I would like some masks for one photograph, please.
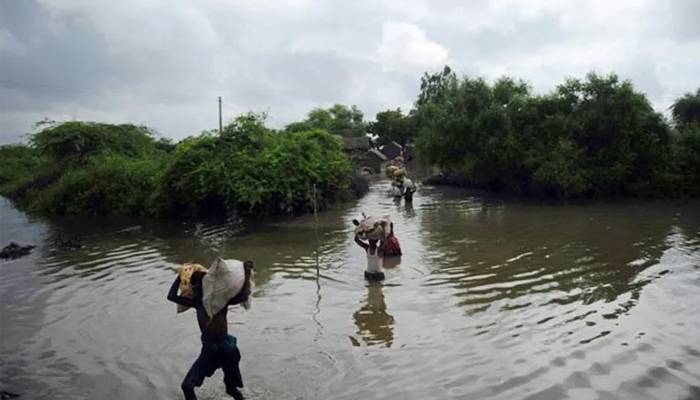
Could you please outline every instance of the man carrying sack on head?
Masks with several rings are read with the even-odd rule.
[[[196,264],[185,265],[180,270],[168,293],[168,300],[178,303],[178,312],[191,307],[195,308],[201,335],[202,348],[199,356],[186,375],[181,385],[186,400],[196,400],[194,388],[201,386],[205,378],[210,376],[220,367],[223,371],[227,394],[238,400],[244,398],[238,389],[243,387],[239,366],[240,356],[235,337],[228,334],[227,327],[227,311],[229,305],[241,304],[248,310],[253,284],[253,261],[224,260],[218,257],[208,270]],[[179,296],[178,289],[182,292]]]

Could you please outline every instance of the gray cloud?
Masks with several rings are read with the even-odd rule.
[[[0,64],[0,84],[3,91],[15,91],[19,95],[25,95],[32,101],[39,101],[41,107],[57,103],[89,93],[101,90],[103,83],[101,79],[109,65],[103,51],[105,45],[100,34],[89,21],[79,16],[66,17],[58,26],[50,15],[35,2],[27,2],[4,2],[0,3],[0,44],[0,52],[3,60]],[[14,105],[3,95],[2,102],[3,110]],[[24,101],[20,101],[16,106],[26,108]]]
[[[537,91],[549,91],[566,77],[580,77],[590,70],[617,72],[647,94],[659,111],[665,109],[675,97],[700,86],[700,23],[700,2],[689,0],[661,2],[649,0],[554,2],[543,0],[440,1],[362,0],[352,2],[307,0],[275,1],[271,0],[222,2],[217,0],[172,2],[160,0],[116,2],[26,0],[0,2],[0,143],[14,142],[42,117],[140,123],[148,125],[168,136],[179,138],[216,126],[216,96],[223,96],[227,119],[249,110],[270,112],[270,123],[277,127],[302,118],[311,108],[339,103],[357,104],[369,118],[386,108],[409,108],[417,94],[420,77],[425,70],[436,70],[447,61],[457,72],[493,78],[506,74],[528,80]]]

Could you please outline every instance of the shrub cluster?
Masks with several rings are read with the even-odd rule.
[[[513,192],[517,194],[558,197],[592,197],[618,195],[663,197],[700,194],[700,150],[698,143],[698,110],[700,95],[688,95],[674,104],[674,124],[669,123],[662,115],[654,110],[644,94],[637,92],[629,81],[620,81],[617,76],[589,74],[585,80],[569,79],[548,95],[533,95],[526,83],[504,77],[491,84],[482,79],[458,78],[447,66],[441,73],[423,76],[420,95],[411,114],[416,128],[416,139],[419,156],[445,170],[461,174],[469,186]]]
[[[260,115],[246,114],[236,119],[221,132],[206,132],[175,144],[163,139],[157,140],[152,132],[143,127],[82,122],[68,122],[49,127],[33,135],[28,145],[9,145],[0,147],[0,193],[30,210],[55,214],[108,214],[150,216],[216,214],[238,212],[261,214],[303,211],[314,206],[314,200],[320,208],[349,186],[351,167],[337,138],[322,130],[311,130],[295,132],[276,132],[266,128]]]

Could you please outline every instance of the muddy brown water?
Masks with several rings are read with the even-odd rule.
[[[251,311],[234,308],[229,314],[230,330],[239,340],[246,397],[258,399],[699,399],[700,389],[700,203],[696,201],[651,201],[625,200],[553,206],[456,189],[420,187],[411,208],[386,196],[388,181],[376,181],[365,198],[320,213],[316,222],[312,217],[242,224],[233,221],[163,222],[97,218],[44,219],[29,217],[0,199],[0,244],[21,240],[39,245],[29,257],[0,262],[0,390],[22,394],[21,399],[180,399],[179,383],[200,349],[194,312],[178,315],[164,297],[174,276],[173,268],[186,260],[209,264],[216,255],[256,260],[256,291]],[[386,282],[370,285],[363,279],[364,254],[352,241],[351,220],[362,212],[392,215],[405,255],[389,265]],[[202,399],[226,399],[220,371],[197,392]],[[76,236],[85,246],[76,250],[62,249],[57,238]]]

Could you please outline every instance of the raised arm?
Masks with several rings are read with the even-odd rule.
[[[369,246],[368,244],[359,239],[358,235],[355,235],[354,239],[355,243],[356,243],[360,246],[366,251],[368,250]]]
[[[179,275],[173,283],[170,288],[167,298],[168,300],[181,305],[189,307],[196,307],[196,301],[192,299],[178,295],[178,291],[179,287],[181,281]]]

